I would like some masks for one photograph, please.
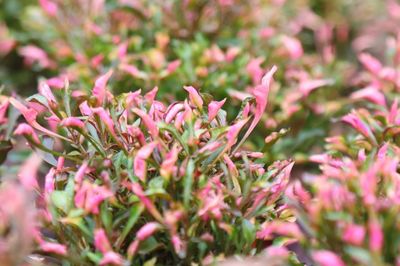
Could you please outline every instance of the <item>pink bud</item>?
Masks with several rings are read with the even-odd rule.
[[[208,106],[208,121],[210,122],[217,116],[218,112],[222,107],[224,104],[226,100],[226,98],[220,101],[212,101]]]
[[[65,80],[61,77],[55,77],[48,79],[46,82],[48,86],[58,89],[60,89],[64,88],[65,84]]]
[[[200,95],[196,89],[194,87],[190,86],[184,86],[184,88],[189,94],[189,98],[191,103],[198,107],[200,109],[202,109],[203,103],[203,101]]]
[[[324,250],[320,250],[312,253],[312,258],[321,266],[345,266],[345,264],[339,256],[330,251]]]
[[[356,246],[362,245],[365,235],[365,230],[363,226],[354,224],[351,224],[347,226],[346,227],[343,234],[343,240],[348,243],[354,245],[358,245]]]
[[[152,142],[148,144],[147,144],[140,149],[136,155],[134,159],[134,167],[135,175],[139,177],[140,180],[144,181],[146,180],[147,170],[147,165],[146,161],[150,156],[157,145],[157,142]]]
[[[158,87],[157,86],[155,87],[149,92],[144,95],[144,97],[150,106],[151,105],[152,105],[156,96],[158,91]]]
[[[154,222],[149,222],[139,229],[139,230],[136,235],[137,239],[141,241],[143,241],[150,237],[152,235],[158,230],[160,229],[160,225],[158,223]]]
[[[99,105],[102,105],[105,100],[107,95],[106,86],[108,81],[113,73],[112,69],[111,71],[110,69],[107,73],[101,76],[95,81],[95,85],[92,91],[94,96],[96,97],[98,106]]]

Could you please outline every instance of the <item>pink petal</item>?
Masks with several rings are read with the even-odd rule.
[[[159,133],[158,128],[155,123],[150,117],[150,116],[140,109],[134,108],[133,111],[135,113],[140,117],[152,136],[155,137],[157,137]]]
[[[64,119],[63,119],[60,124],[62,126],[69,127],[73,127],[83,129],[85,126],[85,124],[79,119],[75,117],[69,117]]]
[[[135,175],[139,177],[140,180],[145,181],[147,173],[147,165],[146,160],[149,158],[153,151],[156,146],[158,145],[157,142],[152,142],[148,144],[147,144],[140,149],[136,155],[134,159],[134,167]]]
[[[330,251],[324,250],[319,250],[321,251],[316,251],[312,253],[312,258],[321,266],[346,266],[345,264],[339,256]]]
[[[145,240],[151,236],[158,230],[160,229],[160,225],[158,223],[154,222],[149,222],[139,229],[139,230],[136,235],[136,238],[141,241]]]
[[[218,112],[222,107],[224,104],[226,100],[226,98],[220,101],[212,101],[208,106],[208,121],[210,122],[217,116]]]
[[[369,54],[365,53],[361,53],[359,56],[359,59],[365,68],[373,74],[378,75],[382,69],[382,65],[379,60]]]
[[[105,100],[107,94],[106,87],[108,81],[113,73],[112,69],[111,71],[110,69],[107,73],[101,76],[95,81],[95,85],[92,91],[93,95],[96,97],[98,106],[99,105],[102,105]]]

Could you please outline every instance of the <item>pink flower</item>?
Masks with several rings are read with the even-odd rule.
[[[111,250],[111,246],[108,239],[105,231],[103,230],[105,229],[99,228],[101,229],[96,229],[94,233],[94,244],[97,250],[101,251],[104,254]]]
[[[84,161],[76,173],[74,179],[76,184],[79,186],[81,185],[84,177],[88,169],[88,163]]]
[[[82,129],[85,127],[85,124],[79,119],[75,117],[70,117],[63,119],[60,124],[62,126],[69,127],[73,127],[77,128]]]
[[[27,137],[32,138],[33,141],[38,144],[40,143],[40,141],[36,133],[33,128],[29,125],[25,123],[20,123],[22,124],[19,124],[14,132],[15,135],[23,135]]]
[[[252,80],[253,84],[258,84],[261,80],[263,74],[263,70],[261,67],[262,62],[263,64],[264,59],[260,58],[254,58],[256,59],[251,59],[249,63],[247,64],[246,69],[247,73],[252,77]]]
[[[204,108],[203,107],[203,101],[200,95],[196,89],[194,87],[190,86],[184,86],[184,88],[189,94],[189,98],[191,103],[198,107],[200,109]]]
[[[379,252],[382,249],[384,241],[384,237],[383,232],[381,226],[378,221],[370,221],[368,226],[369,238],[369,246],[371,250],[375,252]]]
[[[45,181],[44,192],[46,200],[48,200],[50,195],[54,190],[54,186],[55,180],[54,178],[55,174],[55,169],[53,168],[51,168],[45,177]]]
[[[50,0],[39,0],[39,3],[41,7],[48,15],[53,17],[57,15],[58,8],[57,4]]]
[[[79,107],[81,114],[87,116],[91,116],[93,113],[92,109],[89,106],[87,102],[88,101],[85,101],[79,105]]]
[[[45,252],[52,253],[64,256],[65,255],[67,254],[67,247],[64,245],[56,243],[48,242],[44,242],[40,243],[40,248]]]
[[[41,165],[42,161],[42,160],[37,154],[33,153],[23,164],[19,171],[18,176],[19,181],[20,181],[24,188],[25,188],[30,191],[39,189],[39,186],[37,180],[37,173]]]
[[[46,82],[48,86],[53,87],[57,89],[61,89],[64,88],[65,84],[65,80],[61,77],[55,77],[48,79]]]
[[[374,136],[370,128],[353,112],[352,113],[345,115],[342,119],[342,121],[347,123],[349,124],[356,130],[367,138],[371,140],[375,143],[376,143],[375,137]]]
[[[218,112],[222,107],[224,104],[226,100],[226,98],[220,101],[211,101],[211,102],[208,106],[208,121],[210,122],[217,116]]]
[[[179,60],[175,60],[173,61],[169,63],[168,62],[167,68],[167,72],[170,74],[176,71],[177,68],[181,65],[181,61]]]
[[[333,81],[329,79],[321,79],[317,80],[306,80],[301,82],[299,86],[299,89],[302,93],[304,97],[306,97],[313,91],[318,88],[329,85],[333,84]]]
[[[176,167],[175,163],[176,164],[178,157],[179,150],[178,149],[176,145],[175,145],[167,154],[163,161],[161,165],[160,172],[161,176],[162,176],[165,178],[169,179],[172,174],[175,171]]]
[[[160,225],[158,223],[154,222],[151,222],[144,225],[144,226],[140,228],[136,235],[136,237],[139,241],[143,241],[150,237],[151,236],[157,231],[160,229]]]
[[[107,73],[101,76],[95,81],[95,85],[92,91],[94,96],[96,97],[98,106],[99,105],[102,105],[104,102],[107,96],[107,92],[106,87],[108,81],[113,73],[112,69],[111,71],[110,69]]]
[[[102,266],[107,265],[115,265],[119,266],[124,265],[124,261],[122,257],[118,254],[114,252],[110,251],[104,254],[102,259],[99,264]]]
[[[159,133],[158,128],[155,123],[150,117],[150,116],[140,109],[134,108],[133,111],[136,114],[140,117],[150,133],[154,138],[157,137]]]
[[[382,68],[382,64],[374,57],[369,54],[365,53],[361,53],[359,56],[359,59],[365,68],[373,74],[377,75],[381,72]]]
[[[157,142],[152,142],[148,144],[147,144],[140,149],[137,153],[134,159],[134,168],[135,174],[140,180],[144,181],[146,180],[147,170],[147,165],[146,160],[149,158],[153,151],[156,146],[158,145]]]
[[[321,250],[313,252],[312,257],[320,266],[345,266],[345,264],[339,256],[330,251],[326,250]]]
[[[237,138],[241,130],[246,123],[247,123],[248,119],[244,119],[246,120],[241,120],[234,124],[235,125],[230,126],[228,130],[226,135],[227,141],[227,147],[229,148],[233,146],[237,141]]]
[[[343,240],[348,243],[354,245],[358,245],[356,246],[362,245],[365,235],[365,230],[363,226],[354,224],[351,224],[347,226],[346,227],[343,234]]]
[[[147,75],[143,72],[139,70],[136,66],[126,64],[122,64],[118,67],[123,71],[126,72],[132,76],[136,78],[145,79],[147,78]]]
[[[254,118],[252,122],[247,131],[243,137],[240,143],[243,143],[247,138],[256,126],[261,118],[266,108],[271,82],[273,78],[273,74],[277,71],[277,67],[273,66],[270,71],[268,71],[262,79],[261,84],[261,85],[256,86],[253,91],[253,94],[255,98],[256,102],[256,109],[254,113]]]
[[[45,82],[41,82],[39,85],[39,89],[38,89],[40,94],[46,98],[50,107],[53,108],[57,106],[57,101],[51,90],[51,88]]]
[[[46,68],[53,68],[55,64],[50,59],[45,51],[38,47],[33,45],[27,45],[29,46],[20,47],[18,51],[20,55],[24,57],[25,61],[28,65],[31,65],[35,63],[38,63],[41,67]]]
[[[378,105],[385,106],[386,106],[386,102],[385,97],[382,92],[377,89],[376,87],[370,86],[363,89],[357,91],[351,94],[350,97],[351,99],[358,100],[362,99],[367,100]]]
[[[300,41],[296,38],[287,36],[283,36],[282,39],[283,44],[288,52],[292,60],[293,59],[298,59],[302,57],[303,55],[303,49]]]
[[[0,104],[0,125],[6,123],[8,121],[7,116],[7,111],[9,106],[9,102],[8,100],[4,102],[5,103]]]

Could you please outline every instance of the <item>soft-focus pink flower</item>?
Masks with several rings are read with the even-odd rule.
[[[362,244],[364,240],[365,234],[365,230],[363,226],[354,224],[350,224],[346,226],[343,233],[343,240],[348,243],[353,245],[357,245],[358,246]]]
[[[342,119],[342,121],[347,123],[353,127],[356,130],[367,138],[375,142],[376,142],[375,138],[370,128],[353,112],[344,116]]]
[[[320,250],[312,253],[312,258],[321,266],[345,266],[345,264],[339,256],[330,251],[326,250]]]
[[[306,80],[301,82],[299,86],[299,89],[305,98],[306,97],[313,91],[318,88],[329,85],[333,84],[333,81],[329,79],[320,79],[318,80]]]
[[[45,252],[52,253],[64,256],[65,255],[67,254],[67,247],[64,245],[57,243],[47,242],[43,241],[43,242],[38,245],[40,245],[40,249],[44,251]]]
[[[175,171],[176,167],[175,163],[176,164],[178,157],[178,155],[179,151],[177,146],[173,146],[173,148],[168,152],[161,165],[160,171],[160,175],[164,177],[165,178],[169,179],[172,174]]]
[[[362,89],[355,92],[350,95],[350,98],[356,100],[366,100],[381,106],[386,106],[386,102],[385,97],[382,92],[375,87],[371,86]]]
[[[46,200],[50,200],[49,199],[50,194],[54,191],[55,178],[54,180],[55,174],[55,169],[53,168],[51,168],[45,177],[45,179],[44,192]]]
[[[146,79],[147,77],[147,75],[143,72],[139,70],[136,66],[125,64],[121,64],[119,67],[119,69],[129,74],[135,78]]]
[[[112,264],[111,265],[121,266],[124,265],[124,261],[121,255],[117,253],[111,251],[104,253],[103,257],[99,263],[100,266],[108,265]]]
[[[64,88],[65,84],[65,79],[64,79],[61,77],[53,77],[47,80],[46,81],[47,85],[51,87],[53,87],[57,89],[61,89]]]
[[[141,241],[143,241],[145,240],[151,236],[157,231],[160,229],[160,225],[158,223],[154,222],[149,222],[140,228],[136,235],[136,238]]]
[[[105,229],[99,228],[101,229],[96,229],[94,233],[94,244],[97,250],[98,250],[104,254],[112,250],[108,239],[105,231],[103,230]]]
[[[82,184],[84,177],[88,169],[88,162],[83,162],[82,164],[76,173],[74,179],[76,184],[79,186]]]
[[[159,132],[158,128],[155,123],[148,114],[141,110],[134,107],[133,112],[136,114],[142,119],[142,121],[145,125],[149,131],[152,137],[154,138],[158,136]]]
[[[23,164],[20,169],[18,174],[18,178],[21,183],[23,187],[30,191],[32,190],[39,189],[39,187],[37,179],[37,173],[42,163],[42,159],[35,153],[33,153]]]
[[[178,69],[181,64],[181,61],[179,60],[173,60],[175,61],[170,61],[172,62],[168,63],[167,68],[167,72],[170,74],[176,71],[177,67]]]
[[[231,147],[237,142],[237,138],[241,130],[246,123],[247,123],[248,119],[244,119],[246,120],[241,120],[234,124],[235,125],[230,126],[228,130],[226,135],[227,141],[227,147]]]
[[[210,122],[217,116],[218,112],[222,107],[224,104],[226,100],[226,98],[220,101],[211,101],[209,105],[208,106],[208,121]]]
[[[263,72],[264,72],[261,66],[264,60],[263,58],[254,58],[256,59],[251,59],[249,63],[247,64],[246,69],[247,73],[252,77],[252,80],[253,84],[259,84],[262,78]]]
[[[22,124],[19,124],[14,132],[15,135],[24,135],[24,136],[32,138],[33,141],[38,144],[40,143],[40,141],[36,133],[33,128],[29,125],[25,123],[20,123]]]
[[[150,157],[154,149],[158,144],[157,142],[151,142],[142,147],[137,153],[134,159],[134,168],[135,174],[140,180],[145,181],[148,170],[147,168],[147,164],[146,160]]]
[[[58,7],[57,4],[50,0],[39,0],[39,3],[41,7],[45,12],[47,14],[50,16],[56,16],[58,11]]]
[[[272,82],[274,73],[277,71],[277,67],[273,66],[270,71],[267,72],[262,79],[261,84],[255,87],[252,92],[254,96],[256,101],[256,105],[253,120],[244,136],[243,137],[241,141],[242,144],[247,138],[256,126],[260,120],[266,108],[269,94],[271,83]]]
[[[99,105],[102,105],[106,99],[107,95],[107,93],[106,86],[108,81],[113,73],[112,69],[111,71],[110,69],[108,72],[101,76],[95,81],[95,85],[92,91],[93,95],[96,97],[98,106]]]
[[[46,68],[53,68],[56,64],[50,59],[45,51],[38,47],[33,45],[26,45],[28,46],[21,47],[18,51],[20,55],[24,57],[25,61],[28,65],[31,65],[35,63],[38,63],[41,67]]]
[[[376,59],[376,58],[369,54],[365,53],[361,53],[359,56],[359,59],[365,68],[373,74],[376,75],[378,75],[382,69],[382,65],[379,60]]]
[[[93,113],[92,109],[89,106],[87,102],[88,101],[85,101],[79,105],[79,107],[81,114],[87,116],[91,116]]]
[[[383,247],[384,241],[384,237],[383,233],[382,228],[378,221],[371,220],[373,221],[370,221],[368,226],[369,240],[369,246],[371,250],[375,252],[379,252]]]
[[[189,98],[191,103],[195,105],[197,108],[202,109],[203,107],[203,101],[200,95],[196,89],[194,87],[190,86],[184,86],[184,88],[189,94]]]
[[[282,39],[283,44],[288,52],[291,59],[298,59],[302,57],[303,55],[303,49],[300,41],[296,38],[295,37],[283,36]]]

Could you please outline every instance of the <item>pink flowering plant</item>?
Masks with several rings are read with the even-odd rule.
[[[106,73],[95,82],[91,98],[69,91],[68,84],[64,89],[64,97],[59,97],[45,82],[40,85],[39,93],[24,101],[14,98],[10,99],[11,104],[20,111],[26,121],[15,129],[15,134],[24,136],[32,148],[40,154],[50,167],[41,187],[36,180],[25,179],[26,188],[36,190],[40,227],[52,233],[37,235],[38,252],[72,264],[94,263],[102,265],[124,265],[129,262],[137,264],[152,260],[169,264],[192,262],[211,263],[221,256],[258,253],[267,244],[255,237],[263,222],[275,219],[287,220],[291,216],[282,201],[282,194],[286,188],[293,163],[287,161],[277,162],[265,168],[263,153],[249,151],[242,146],[259,121],[267,103],[268,93],[275,67],[264,76],[261,83],[253,90],[253,97],[248,98],[236,118],[232,122],[228,122],[223,106],[226,100],[217,101],[202,96],[194,87],[185,86],[189,98],[166,106],[156,99],[157,87],[144,95],[137,91],[115,96],[109,93],[106,84],[112,73]],[[52,249],[46,246],[52,242]]]

